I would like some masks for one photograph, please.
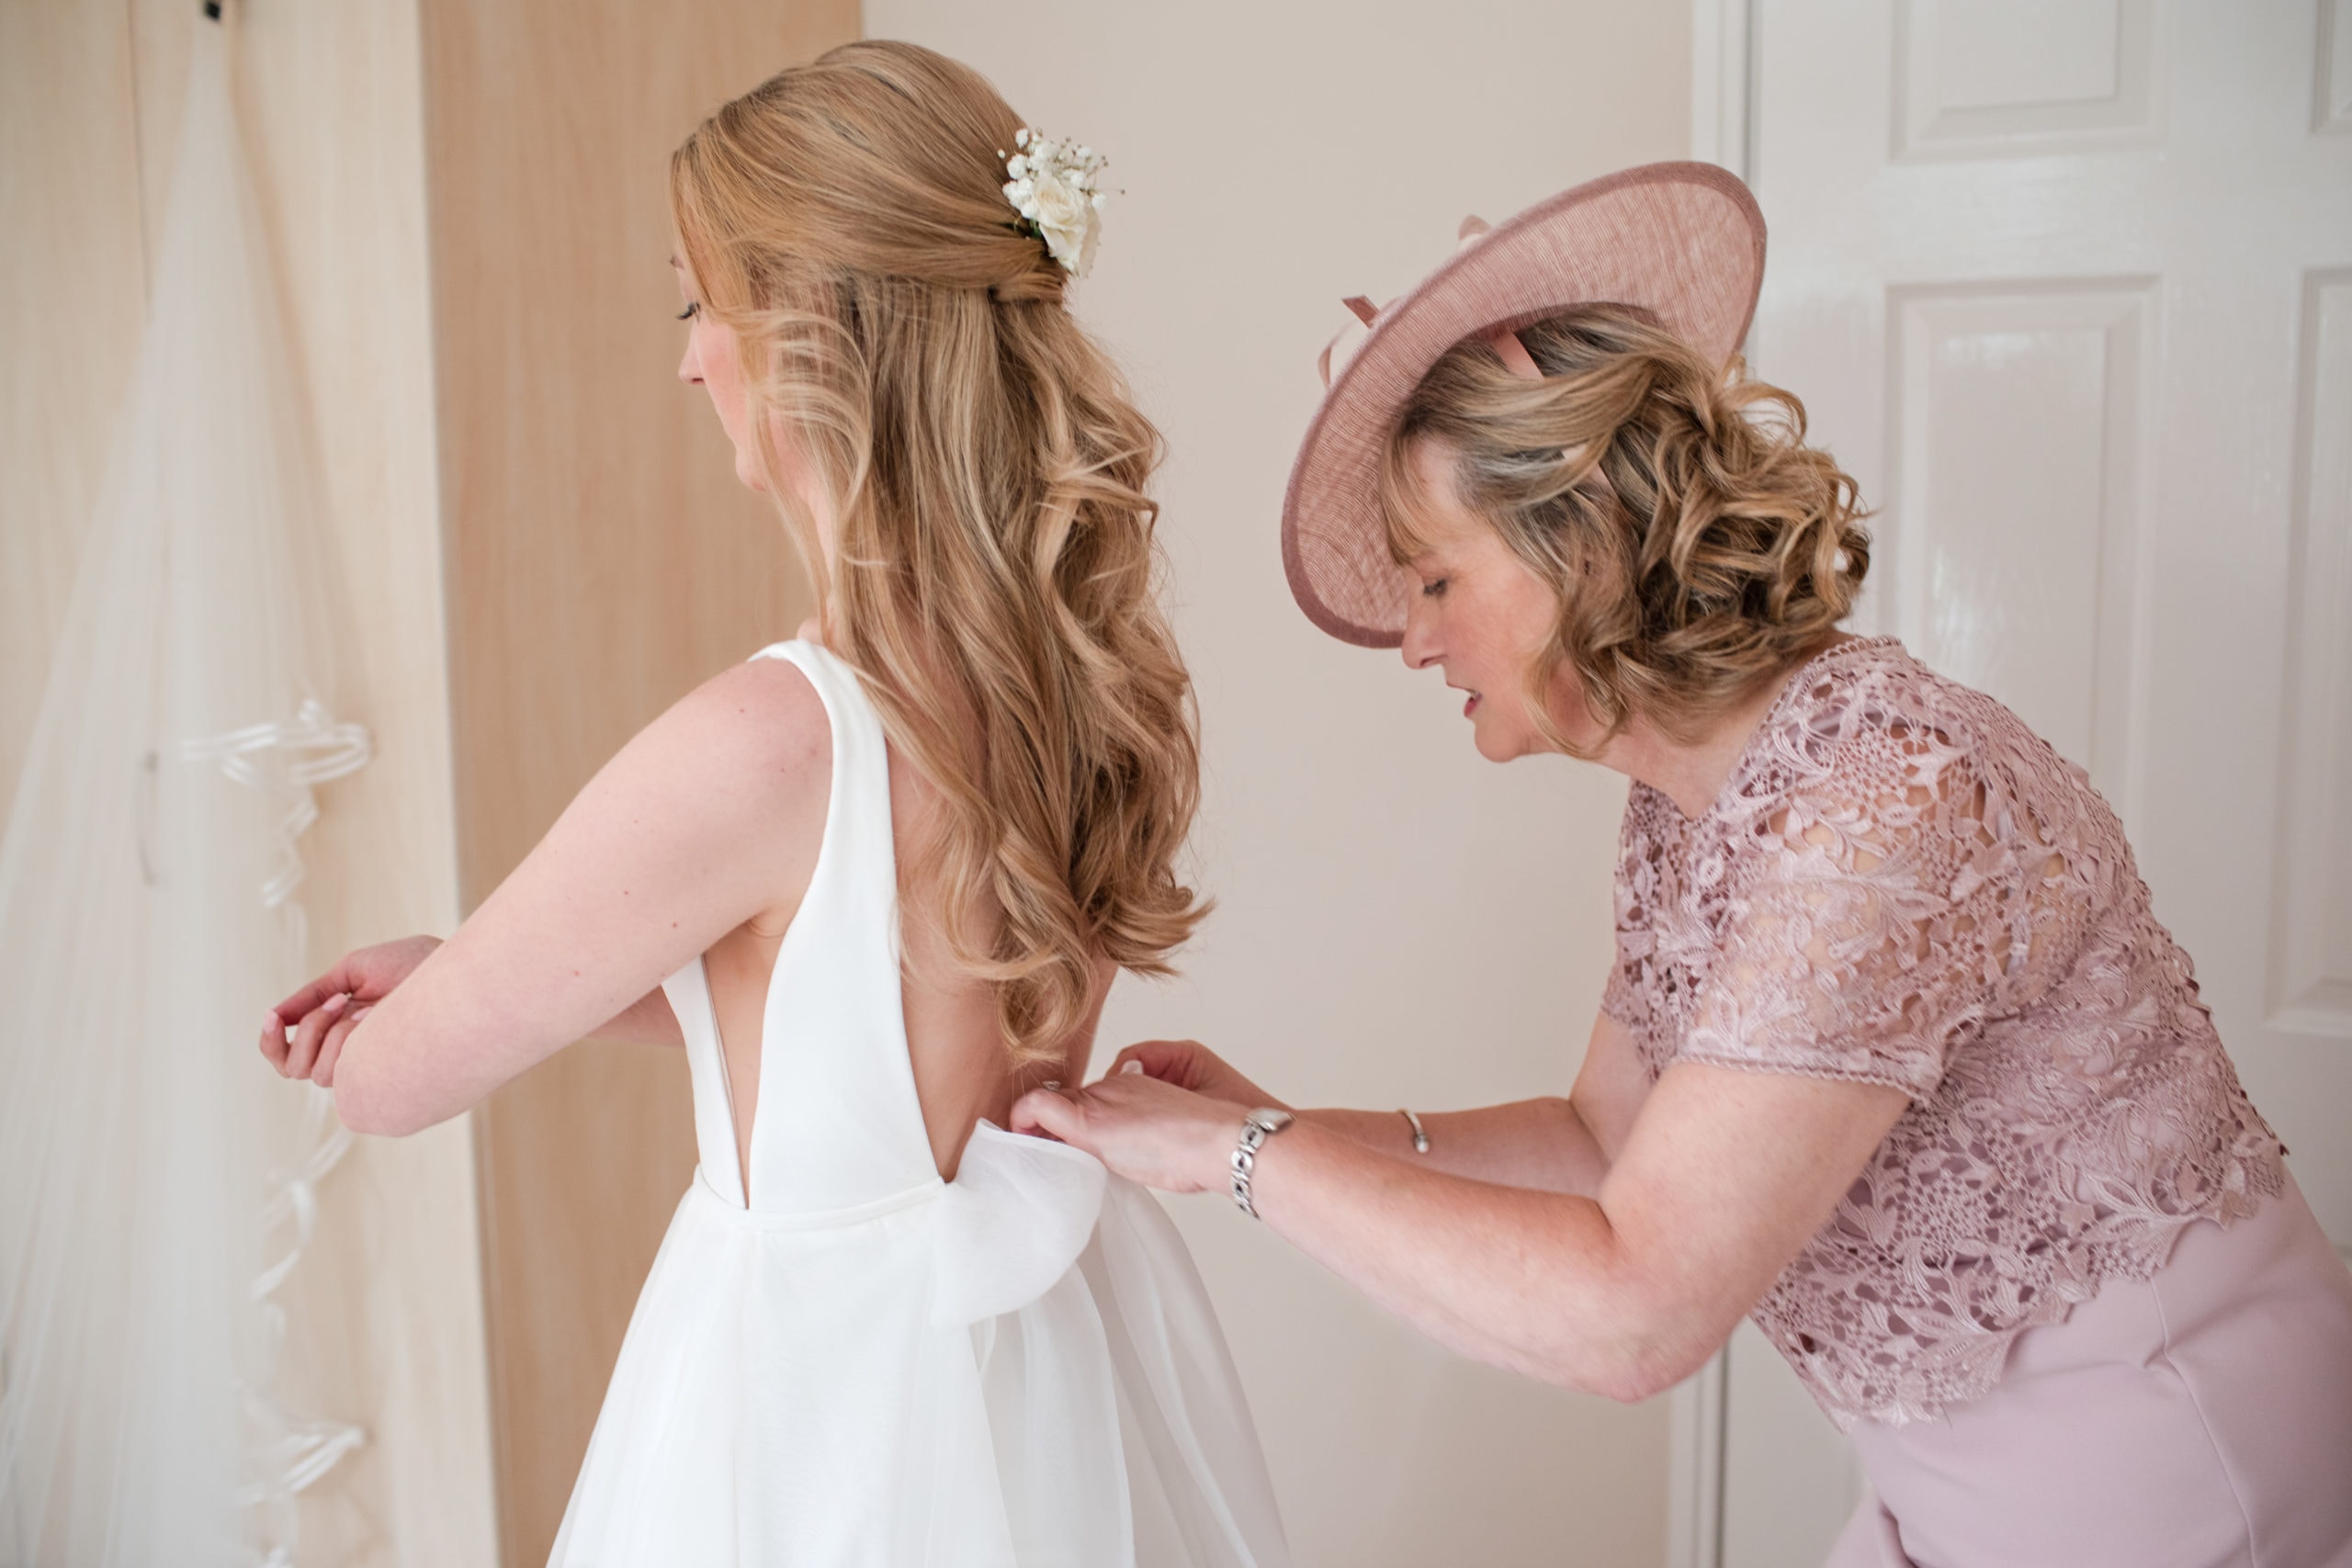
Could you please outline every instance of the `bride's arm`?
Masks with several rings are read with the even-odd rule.
[[[820,701],[804,675],[787,661],[761,660],[735,667],[696,690],[629,742],[587,785],[537,846],[447,942],[433,951],[344,1037],[339,1055],[301,1059],[302,1030],[277,1060],[282,1072],[332,1082],[344,1122],[356,1131],[397,1134],[419,1130],[459,1112],[556,1050],[601,1029],[647,1022],[661,980],[744,920],[767,913],[787,920],[807,886],[821,838],[831,773],[831,732]]]
[[[343,955],[332,967],[267,1010],[261,1043],[265,1055],[287,1076],[308,1077],[324,1088],[332,1088],[334,1066],[350,1032],[442,943],[439,937],[421,934],[356,949]],[[657,987],[588,1033],[594,1038],[673,1047],[683,1045],[683,1034],[664,992]]]
[[[665,992],[658,986],[601,1026],[589,1032],[590,1037],[653,1045],[683,1046],[684,1036]]]

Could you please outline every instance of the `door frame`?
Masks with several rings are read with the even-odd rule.
[[[1668,1568],[1720,1568],[1724,1556],[1724,1489],[1727,1428],[1728,1344],[1711,1357],[1706,1366],[1670,1393]],[[1690,158],[1720,164],[1751,184],[1754,178],[1753,74],[1756,0],[1691,0]]]

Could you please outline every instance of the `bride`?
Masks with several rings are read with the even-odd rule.
[[[1154,432],[1062,301],[1094,251],[1096,157],[1032,133],[978,74],[911,45],[865,41],[784,73],[714,114],[673,155],[670,182],[687,343],[679,375],[709,394],[745,484],[773,496],[819,587],[819,615],[787,641],[709,681],[631,740],[446,945],[423,937],[357,951],[268,1014],[261,1047],[283,1074],[329,1086],[354,1130],[402,1135],[459,1113],[537,1061],[587,1034],[684,1046],[701,1161],[644,1287],[554,1551],[555,1564],[1131,1564],[1137,1483],[1158,1492],[1196,1563],[1274,1565],[1288,1561],[1254,1431],[1197,1275],[1157,1204],[1075,1149],[1001,1131],[1024,1089],[1080,1081],[1114,973],[1159,974],[1204,911],[1172,870],[1198,797],[1189,681],[1155,595]]]

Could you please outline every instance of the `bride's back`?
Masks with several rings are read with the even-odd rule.
[[[1114,971],[1104,964],[1090,1008],[1057,1055],[1023,1066],[1007,1051],[1000,1022],[996,987],[958,963],[938,907],[902,879],[899,908],[903,961],[900,978],[908,1055],[934,1165],[944,1179],[953,1179],[963,1146],[980,1120],[1005,1126],[1013,1100],[1042,1081],[1078,1081],[1091,1046],[1094,1021]],[[739,1170],[749,1171],[771,980],[795,907],[740,925],[707,951],[704,961],[729,1085]],[[889,785],[893,840],[899,865],[921,865],[935,851],[941,792],[895,754],[890,757]],[[985,907],[967,915],[976,931],[991,943],[1001,934],[1001,911]],[[813,866],[818,848],[812,841],[799,860]],[[797,906],[801,889],[793,889],[790,905]]]
[[[695,340],[689,350],[738,448],[738,471],[775,496],[817,584],[820,641],[855,672],[887,734],[899,871],[907,1043],[936,1166],[947,1175],[977,1119],[1003,1120],[1019,1090],[1080,1073],[1102,996],[1117,968],[1159,974],[1203,912],[1172,867],[1197,803],[1198,762],[1188,679],[1157,599],[1156,506],[1144,492],[1160,446],[1112,366],[1067,310],[1063,255],[1091,258],[1093,215],[1082,167],[1045,150],[982,77],[943,57],[906,45],[869,41],[786,72],[715,113],[673,156],[671,194]],[[747,1147],[767,981],[797,897],[780,887],[777,907],[715,944],[706,961],[738,1112],[738,1147]],[[1048,231],[1014,209],[1005,187],[1015,175],[1069,197]]]

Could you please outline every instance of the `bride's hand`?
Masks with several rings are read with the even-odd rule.
[[[1197,1041],[1154,1040],[1136,1043],[1119,1053],[1105,1077],[1139,1073],[1153,1078],[1250,1109],[1264,1107],[1291,1110]]]
[[[1247,1106],[1195,1093],[1136,1071],[1116,1073],[1083,1089],[1067,1093],[1035,1089],[1014,1105],[1011,1122],[1015,1132],[1046,1134],[1093,1155],[1116,1174],[1147,1186],[1176,1193],[1224,1189],[1227,1181],[1232,1154],[1242,1131]]]
[[[438,938],[420,935],[352,951],[324,974],[270,1010],[260,1039],[261,1053],[284,1077],[308,1079],[331,1089],[334,1066],[346,1038],[370,1008],[400,984],[441,943]]]

